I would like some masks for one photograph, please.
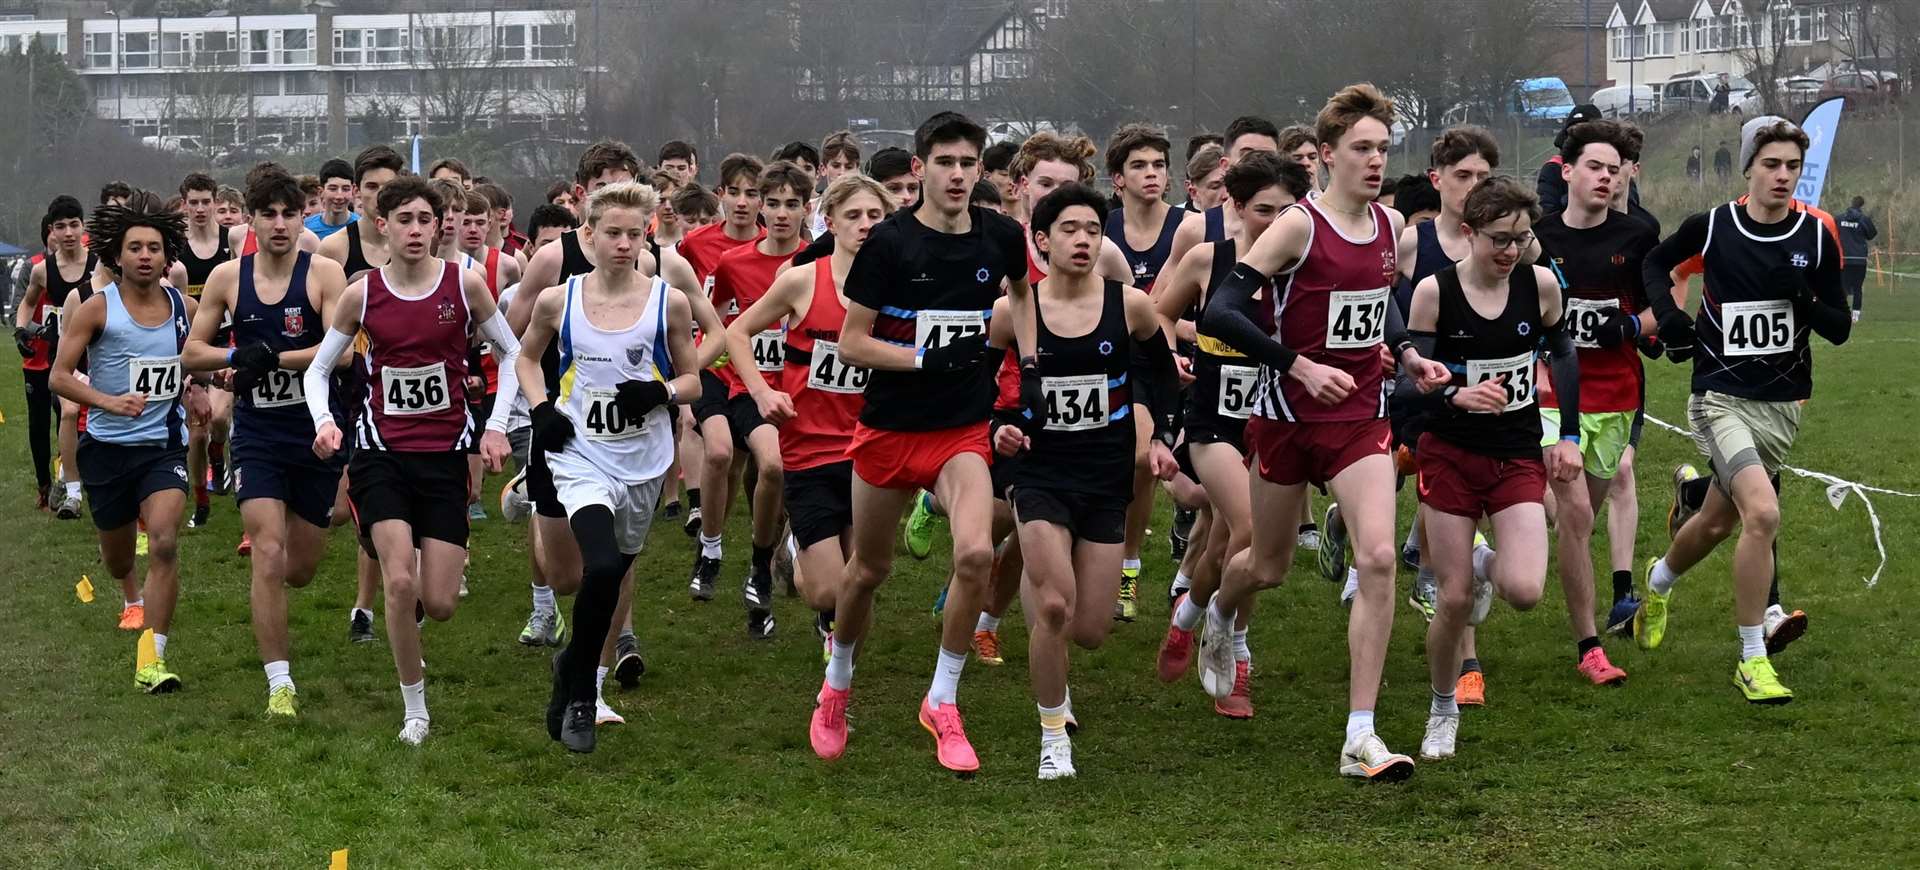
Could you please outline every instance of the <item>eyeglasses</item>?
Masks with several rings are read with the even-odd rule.
[[[1484,236],[1491,244],[1496,251],[1504,250],[1510,247],[1516,247],[1524,249],[1531,245],[1536,238],[1532,232],[1517,234],[1484,234]]]

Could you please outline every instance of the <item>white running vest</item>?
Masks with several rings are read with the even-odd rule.
[[[584,308],[584,275],[568,280],[565,315],[558,331],[560,362],[560,394],[555,406],[574,424],[575,436],[562,452],[580,458],[613,479],[633,484],[660,476],[670,467],[674,451],[668,404],[656,407],[637,420],[625,419],[614,402],[618,385],[626,380],[665,381],[674,376],[665,338],[668,286],[657,276],[647,285],[647,300],[636,322],[618,331],[603,330],[590,323]]]

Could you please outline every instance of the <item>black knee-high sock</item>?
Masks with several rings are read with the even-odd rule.
[[[701,489],[698,487],[688,487],[687,492],[686,504],[689,510],[696,510],[701,508]]]
[[[50,438],[57,435],[57,415],[54,410],[54,397],[47,385],[47,372],[28,371],[26,375],[26,394],[28,409],[28,434],[30,450],[37,484],[43,492],[51,485],[51,453]]]
[[[612,511],[603,505],[590,505],[572,513],[570,524],[582,553],[583,573],[581,588],[575,597],[573,634],[565,653],[566,678],[574,701],[592,701],[595,696],[594,675],[617,603],[620,582],[635,556],[619,552],[615,541]]]

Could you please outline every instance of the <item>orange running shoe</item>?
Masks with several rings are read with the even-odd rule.
[[[142,604],[128,604],[123,609],[118,625],[118,629],[130,631],[140,631],[145,628],[144,615],[144,608]]]
[[[1612,664],[1602,648],[1597,647],[1588,651],[1581,659],[1577,667],[1580,673],[1588,678],[1593,685],[1622,685],[1627,677],[1627,673]]]
[[[1460,706],[1485,706],[1485,684],[1484,675],[1479,671],[1471,671],[1460,675],[1456,687],[1456,703]]]
[[[999,640],[996,631],[978,630],[973,634],[972,643],[972,649],[982,664],[996,666],[1005,664],[999,648]]]
[[[1254,717],[1254,711],[1250,695],[1250,662],[1242,660],[1235,662],[1235,677],[1232,689],[1226,698],[1216,700],[1215,707],[1216,713],[1224,717],[1236,719],[1250,719]]]
[[[838,759],[844,753],[848,736],[846,713],[851,690],[834,690],[824,681],[816,698],[816,708],[810,719],[810,742],[817,755],[826,760]]]
[[[978,770],[979,764],[977,756],[965,734],[961,716],[956,703],[942,704],[937,710],[932,708],[928,700],[923,697],[918,716],[920,724],[935,737],[938,762],[945,768],[960,773],[970,773]]]
[[[243,537],[236,549],[236,553],[240,556],[245,557],[250,555],[252,551],[252,545],[250,536],[243,533]]]

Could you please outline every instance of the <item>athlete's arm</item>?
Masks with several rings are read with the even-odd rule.
[[[1188,253],[1197,246],[1203,243],[1205,238],[1205,213],[1194,212],[1184,216],[1180,225],[1177,229],[1169,250],[1169,262],[1183,263]]]
[[[1841,277],[1842,255],[1837,251],[1818,252],[1813,268],[1806,270],[1791,270],[1799,283],[1794,297],[1795,305],[1814,332],[1834,345],[1844,344],[1850,336],[1852,323],[1850,303],[1843,288]]]
[[[847,314],[840,331],[840,348],[842,360],[851,365],[877,370],[908,371],[916,369],[916,348],[892,345],[875,338],[870,334],[877,315],[875,310],[849,300],[847,307]],[[1011,319],[1009,315],[1006,340],[1013,341]]]
[[[518,391],[517,359],[520,353],[519,342],[498,309],[483,276],[477,271],[468,270],[462,273],[463,290],[470,316],[477,325],[475,334],[492,344],[494,354],[499,363],[499,390],[509,395]],[[497,471],[503,466],[504,458],[511,451],[504,439],[512,406],[510,402],[496,402],[492,413],[485,425],[488,434],[482,436],[482,453],[491,471]],[[489,456],[488,440],[497,440],[498,455]]]
[[[1170,344],[1175,340],[1174,334],[1181,316],[1201,298],[1203,277],[1209,270],[1212,254],[1212,244],[1205,243],[1192,247],[1182,259],[1178,260],[1169,277],[1156,281],[1152,295],[1153,312]]]
[[[1655,246],[1645,255],[1642,266],[1642,276],[1645,293],[1661,329],[1663,341],[1671,346],[1692,344],[1691,335],[1683,336],[1687,340],[1678,342],[1666,338],[1670,320],[1674,314],[1685,315],[1673,301],[1672,290],[1674,286],[1673,271],[1684,262],[1704,250],[1708,236],[1708,213],[1700,213],[1690,217],[1669,237]]]
[[[503,255],[499,260],[499,279],[502,287],[511,286],[521,280],[522,268],[520,260],[512,255]]]
[[[1102,235],[1101,240],[1101,248],[1096,261],[1096,270],[1100,278],[1117,282],[1130,287],[1135,286],[1135,277],[1123,253],[1112,239]]]
[[[188,286],[188,273],[183,263],[177,260],[169,266],[167,273],[167,281],[176,288],[184,292]],[[96,284],[96,289],[103,285]],[[95,270],[98,276],[99,270]]]
[[[317,256],[327,258],[344,265],[350,253],[349,244],[350,238],[344,227],[320,241],[315,251]]]
[[[364,281],[356,281],[341,294],[339,304],[331,315],[329,328],[302,377],[308,410],[316,428],[314,453],[323,460],[330,458],[341,446],[342,435],[332,413],[330,401],[331,370],[351,347],[354,335],[360,331],[366,288]]]
[[[1415,285],[1410,302],[1404,349],[1409,347],[1423,359],[1430,359],[1436,353],[1439,298],[1438,282],[1434,276],[1429,276]],[[1403,367],[1395,383],[1395,398],[1411,409],[1435,411],[1461,396],[1461,408],[1467,408],[1484,400],[1471,390],[1443,392],[1422,386],[1422,380],[1412,367]],[[1495,383],[1491,392],[1499,398],[1499,407],[1505,407],[1504,391]],[[1435,363],[1445,375],[1442,384],[1451,380],[1451,373],[1446,371],[1444,364]]]
[[[1304,210],[1290,208],[1282,213],[1213,292],[1214,296],[1203,315],[1202,329],[1265,366],[1299,380],[1317,400],[1328,405],[1340,402],[1355,386],[1351,376],[1341,370],[1318,364],[1296,353],[1262,331],[1252,320],[1255,294],[1269,276],[1298,261],[1305,252],[1311,233],[1310,219]]]
[[[523,286],[530,288],[548,288],[560,283],[560,272],[563,259],[563,243],[554,243],[545,246],[533,255],[522,274],[520,282]],[[522,325],[519,331],[524,329],[526,317],[514,318],[510,310],[509,319]],[[535,305],[523,306],[530,316]]]
[[[104,325],[106,305],[104,296],[97,294],[85,302],[78,304],[70,315],[62,317],[69,334],[77,340],[62,341],[50,372],[49,386],[56,395],[86,407],[95,407],[118,415],[132,417],[139,415],[147,402],[145,394],[132,392],[111,397],[74,375],[80,358],[98,336]]]
[[[1417,261],[1418,249],[1418,232],[1417,227],[1407,227],[1399,234],[1397,242],[1397,254],[1398,272],[1404,281],[1412,281],[1414,267]]]
[[[798,319],[795,303],[800,290],[811,290],[812,269],[782,273],[764,295],[745,310],[726,328],[724,336],[730,364],[768,423],[779,426],[795,416],[791,397],[768,384],[752,352],[752,336],[790,318]]]
[[[50,260],[33,264],[26,287],[16,307],[15,318],[16,329],[25,329],[29,327],[33,315],[37,310],[46,291],[46,270],[50,264]]]
[[[211,371],[229,367],[234,348],[215,348],[211,343],[225,316],[232,306],[232,297],[236,294],[240,263],[236,260],[230,260],[215,266],[202,290],[201,303],[191,322],[189,333],[182,350],[182,366],[188,372]]]
[[[1132,289],[1122,293],[1129,333],[1134,340],[1134,352],[1131,356],[1129,377],[1139,386],[1136,391],[1137,403],[1145,405],[1151,415],[1156,443],[1162,448],[1170,448],[1174,431],[1173,420],[1178,402],[1179,378],[1171,347],[1165,337],[1152,302],[1143,291]]]
[[[670,403],[688,405],[700,398],[702,392],[696,351],[692,341],[692,312],[691,297],[676,288],[670,288],[667,303],[667,340],[669,354],[675,374],[668,384]]]
[[[523,311],[524,324],[521,336],[521,353],[514,362],[518,377],[516,383],[529,408],[539,407],[550,400],[540,361],[557,331],[557,326],[565,305],[565,287],[556,286],[540,291],[530,305],[523,299],[517,299],[510,311]]]
[[[1549,375],[1556,393],[1560,414],[1559,440],[1544,453],[1549,474],[1561,482],[1569,482],[1578,477],[1583,467],[1580,448],[1579,395],[1579,370],[1577,353],[1565,328],[1565,318],[1560,316],[1557,282],[1543,280],[1540,285],[1542,304],[1542,321],[1546,328],[1546,348],[1549,354]],[[1547,295],[1550,291],[1556,299],[1552,306],[1554,318],[1548,319]],[[1536,280],[1549,278],[1551,273],[1536,266],[1542,274],[1536,275]]]
[[[889,224],[883,223],[876,226],[856,255],[844,283],[844,292],[848,299],[846,316],[840,331],[840,356],[846,364],[875,370],[910,371],[918,367],[917,347],[891,345],[872,336],[878,309],[867,304],[883,305],[899,268],[894,264],[896,242],[889,232]],[[1023,294],[1029,292],[1023,279],[1020,284]],[[1010,277],[1007,283],[1010,295],[1014,284]],[[1009,334],[1009,343],[1017,337]],[[1011,322],[1011,314],[1005,316]]]

